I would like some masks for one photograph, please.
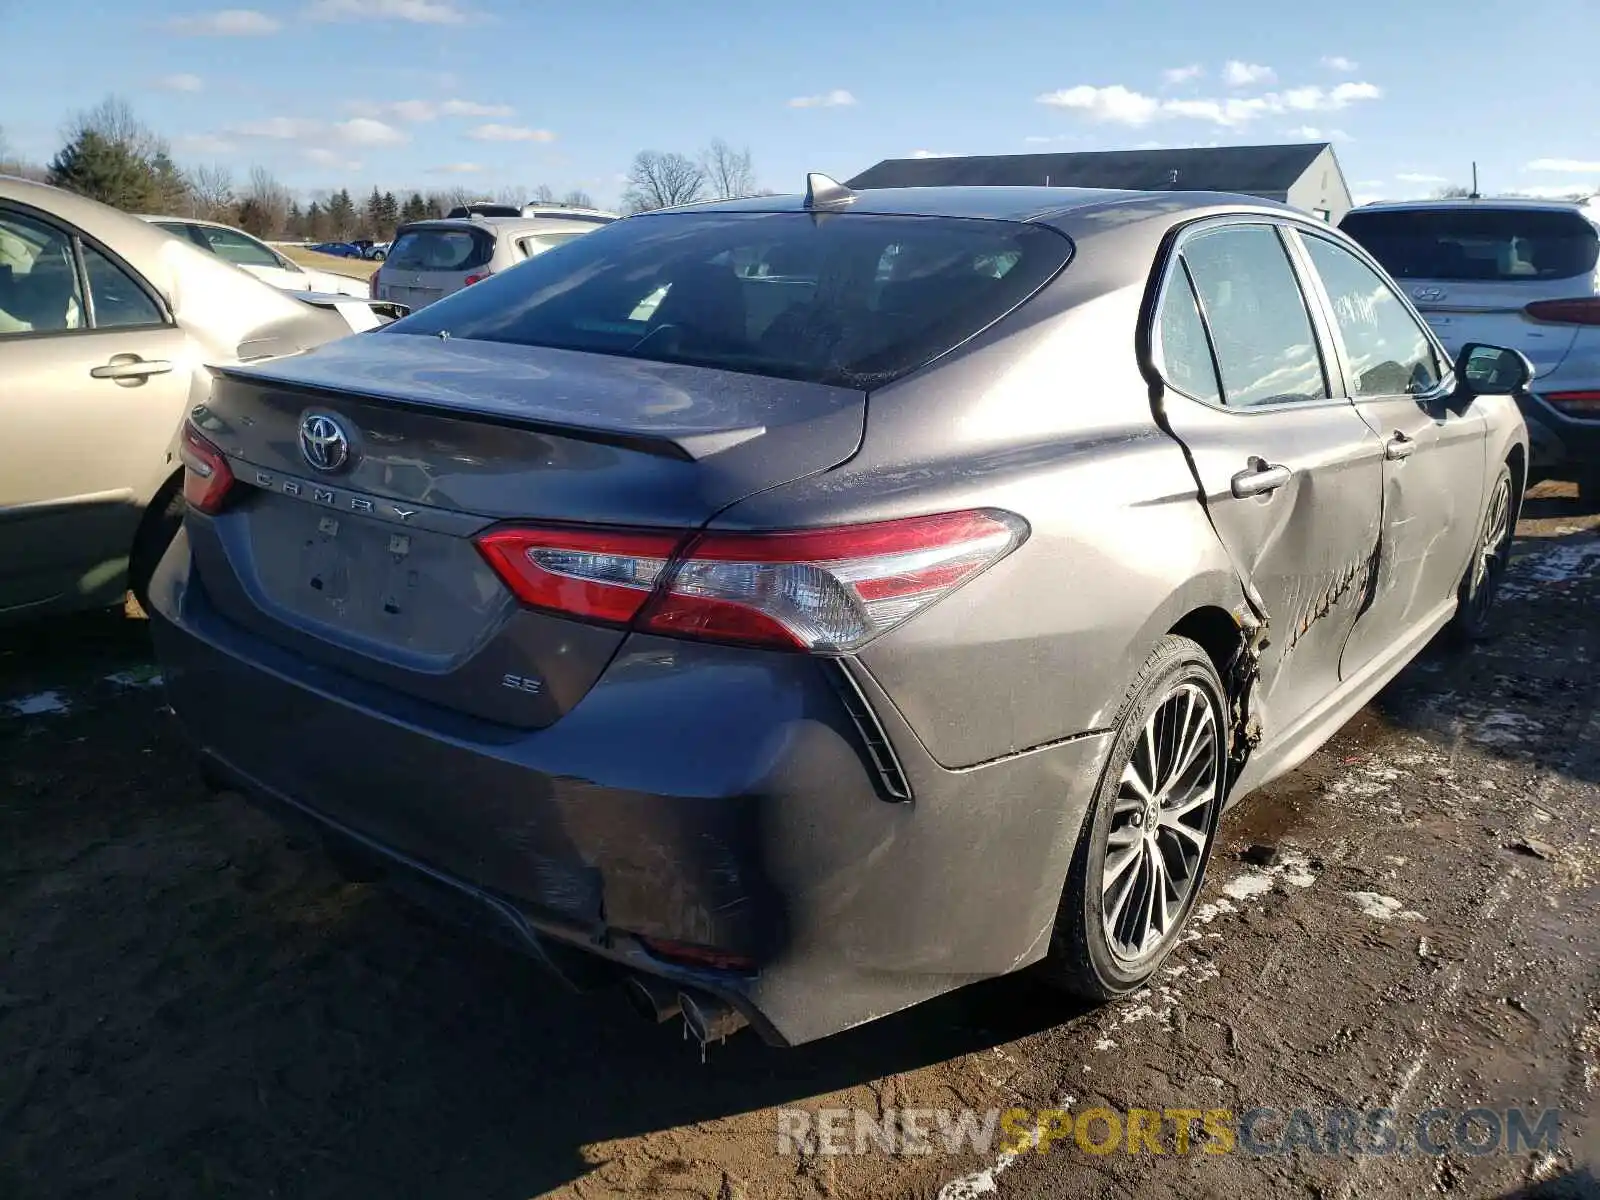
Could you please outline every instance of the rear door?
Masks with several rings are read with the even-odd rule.
[[[1162,402],[1167,426],[1190,452],[1211,519],[1236,566],[1266,611],[1269,627],[1257,698],[1266,738],[1274,740],[1340,685],[1340,656],[1365,594],[1380,533],[1381,443],[1352,405],[1331,387],[1315,324],[1276,223],[1227,221],[1193,226],[1177,245],[1158,310],[1154,352],[1171,387]]]
[[[1347,677],[1380,657],[1453,599],[1475,539],[1484,489],[1486,420],[1476,403],[1461,408],[1445,386],[1447,372],[1423,326],[1377,271],[1332,239],[1305,232],[1300,235],[1316,290],[1326,303],[1343,373],[1344,390],[1383,445],[1383,533],[1372,595],[1346,646],[1342,670]]]
[[[417,225],[400,230],[381,271],[378,297],[406,304],[414,311],[465,287],[468,276],[486,271],[495,251],[495,239],[488,231],[469,225]]]
[[[1341,224],[1400,284],[1453,357],[1470,340],[1516,349],[1528,356],[1540,376],[1557,369],[1572,347],[1578,327],[1539,323],[1523,311],[1532,302],[1594,295],[1600,246],[1595,227],[1578,212],[1563,209],[1472,204],[1432,208],[1353,211]]]
[[[166,469],[166,454],[187,402],[194,363],[186,335],[169,320],[153,291],[122,264],[42,215],[0,208],[0,441],[0,611],[58,600],[91,602],[118,587],[143,506]]]

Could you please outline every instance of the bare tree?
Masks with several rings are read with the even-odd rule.
[[[627,175],[627,185],[622,199],[630,212],[641,212],[693,202],[702,196],[705,186],[705,172],[701,165],[681,153],[673,152],[642,151],[637,154]]]
[[[1462,185],[1450,185],[1438,189],[1435,193],[1435,198],[1441,199],[1464,198],[1471,196],[1471,189]]]
[[[201,219],[228,222],[234,218],[237,205],[231,170],[223,164],[200,165],[185,174],[188,193],[190,215]]]
[[[532,193],[531,200],[537,203],[548,204],[555,202],[555,194],[550,185],[542,183]]]
[[[241,210],[248,204],[264,232],[259,236],[278,237],[284,235],[293,199],[291,192],[265,167],[258,165],[251,169],[250,177],[240,201]]]
[[[170,154],[168,143],[137,118],[128,102],[119,96],[110,95],[93,107],[76,113],[69,121],[63,132],[67,141],[74,141],[86,133],[93,133],[106,142],[126,149],[138,157],[147,161]]]
[[[718,137],[702,154],[700,164],[705,178],[708,195],[716,199],[739,198],[754,195],[757,191],[751,155],[748,147],[736,150]]]
[[[571,189],[561,197],[561,203],[567,205],[575,207],[588,208],[594,207],[594,202],[590,194],[581,189]]]
[[[529,194],[528,189],[521,184],[508,187],[502,187],[496,193],[494,198],[497,203],[509,205],[520,206],[527,202],[527,198]]]

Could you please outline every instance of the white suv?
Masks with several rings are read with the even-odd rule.
[[[1531,439],[1532,475],[1574,479],[1586,503],[1600,503],[1600,258],[1600,208],[1588,203],[1502,199],[1456,199],[1418,202],[1370,204],[1349,212],[1340,228],[1363,244],[1408,292],[1414,304],[1453,354],[1467,341],[1516,348],[1532,361],[1536,374],[1531,395],[1521,403]]]
[[[371,277],[372,298],[402,303],[413,311],[554,247],[600,228],[593,221],[541,218],[472,216],[424,220],[401,226],[380,269]]]

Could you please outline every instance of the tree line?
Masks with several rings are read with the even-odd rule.
[[[140,121],[126,101],[114,95],[73,117],[64,129],[64,144],[47,165],[27,163],[8,153],[0,135],[0,172],[41,180],[129,212],[210,220],[238,227],[260,238],[300,241],[390,240],[399,224],[443,216],[453,208],[486,198],[508,204],[552,202],[592,208],[590,194],[577,188],[558,195],[550,186],[502,187],[491,197],[462,186],[439,190],[396,192],[373,187],[365,197],[347,187],[298,195],[263,166],[254,166],[240,179],[224,165],[201,165],[185,169],[175,163],[169,143]],[[640,151],[628,172],[623,204],[630,213],[701,200],[769,194],[758,189],[750,153],[717,139],[699,155]]]

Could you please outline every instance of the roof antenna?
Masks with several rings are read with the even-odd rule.
[[[809,210],[818,209],[841,208],[853,203],[857,196],[854,191],[825,174],[813,172],[807,174],[804,207]]]
[[[1478,171],[1477,165],[1474,160],[1471,165],[1472,177],[1472,185],[1469,199],[1477,200],[1482,198],[1479,190]]]

